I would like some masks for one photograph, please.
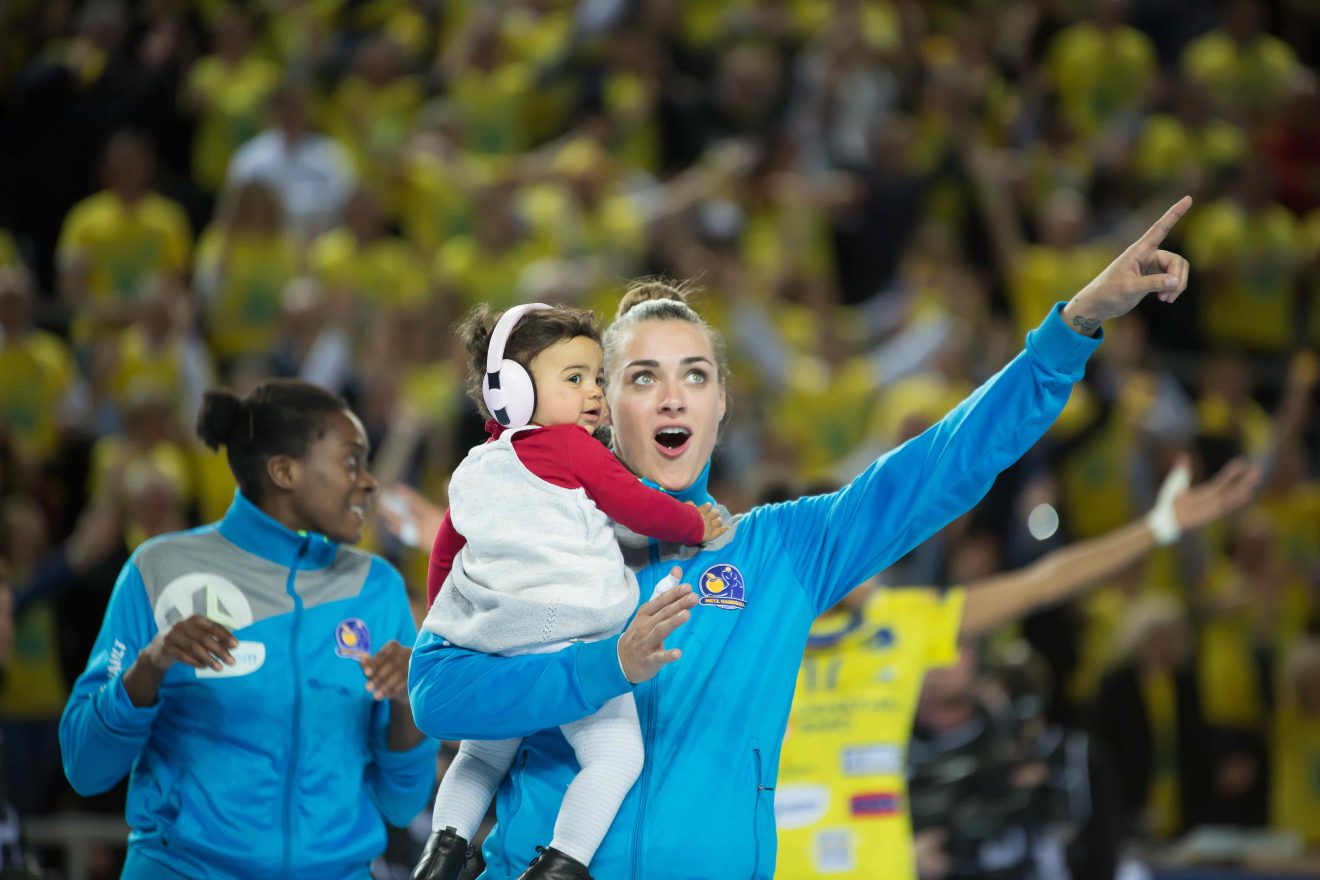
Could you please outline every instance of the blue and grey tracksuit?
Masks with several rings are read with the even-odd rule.
[[[375,652],[390,639],[409,644],[416,634],[402,578],[386,561],[315,535],[291,532],[239,494],[219,523],[153,540],[139,548],[121,572],[85,672],[79,677],[60,723],[65,774],[82,795],[106,791],[131,771],[127,804],[130,856],[126,879],[181,876],[211,880],[282,878],[367,880],[371,860],[385,849],[385,823],[406,824],[425,806],[434,781],[436,744],[428,740],[406,752],[391,752],[385,743],[391,704],[373,700],[353,651]],[[140,709],[130,701],[120,678],[162,627],[199,612],[230,628],[239,642],[234,665],[216,673],[177,663],[166,672],[156,704]]]
[[[883,457],[838,492],[755,509],[734,519],[730,531],[713,543],[697,549],[623,536],[624,553],[639,578],[643,598],[675,564],[700,597],[691,618],[666,642],[684,655],[650,681],[631,688],[619,669],[616,639],[575,645],[553,654],[501,658],[461,649],[423,631],[411,661],[410,683],[414,716],[423,732],[445,739],[526,737],[497,798],[498,824],[486,842],[487,880],[514,879],[549,839],[564,791],[578,768],[558,726],[591,714],[613,696],[634,690],[644,738],[647,764],[590,865],[594,877],[611,880],[773,877],[776,851],[773,799],[780,747],[808,630],[816,615],[978,502],[998,473],[1025,453],[1055,420],[1099,341],[1070,331],[1057,308],[1028,337],[1025,351],[931,429]],[[710,502],[704,475],[676,498]]]

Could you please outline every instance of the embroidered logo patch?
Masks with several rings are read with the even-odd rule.
[[[356,618],[349,618],[342,621],[337,625],[335,630],[336,654],[341,657],[358,660],[371,658],[371,647],[369,630],[364,621]]]
[[[740,610],[745,608],[745,582],[742,574],[733,564],[720,563],[710,567],[703,572],[698,581],[699,604],[713,606],[729,610]]]

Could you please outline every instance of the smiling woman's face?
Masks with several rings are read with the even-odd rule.
[[[692,485],[703,470],[715,445],[719,424],[725,412],[725,394],[711,341],[705,329],[680,319],[656,319],[637,323],[606,365],[608,401],[616,453],[633,472],[669,490],[682,490]]]

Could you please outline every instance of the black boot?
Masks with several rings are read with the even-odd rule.
[[[458,880],[461,871],[474,851],[466,840],[458,835],[453,827],[448,827],[441,831],[433,831],[426,844],[421,859],[412,874],[411,880]]]
[[[587,871],[587,867],[575,859],[551,847],[543,847],[537,846],[538,854],[517,880],[592,880]]]

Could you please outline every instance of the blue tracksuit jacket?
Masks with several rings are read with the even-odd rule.
[[[436,744],[429,740],[406,752],[390,752],[385,741],[391,704],[371,698],[358,661],[339,654],[364,647],[372,654],[391,638],[408,645],[416,635],[402,578],[386,561],[315,535],[291,532],[238,494],[225,517],[216,524],[155,539],[141,546],[121,572],[85,672],[79,677],[61,720],[60,737],[65,771],[74,788],[84,795],[105,791],[129,773],[130,880],[180,875],[201,880],[251,880],[255,878],[367,880],[370,861],[385,850],[385,821],[403,826],[424,807],[434,781]],[[238,641],[235,665],[218,674],[177,663],[166,672],[156,705],[140,709],[131,703],[120,677],[161,627],[198,612],[231,628]]]
[[[589,868],[599,880],[671,880],[772,878],[776,849],[773,801],[780,747],[809,628],[815,616],[979,501],[999,472],[1022,456],[1055,420],[1100,339],[1086,339],[1063,324],[1059,306],[1027,338],[1026,350],[930,430],[886,455],[837,493],[760,507],[734,519],[730,530],[714,543],[695,549],[624,535],[620,542],[646,597],[673,565],[679,565],[701,599],[690,618],[666,644],[683,650],[683,658],[634,690],[647,761]],[[424,630],[411,660],[410,683],[414,716],[421,730],[443,739],[526,737],[497,798],[498,824],[486,841],[487,880],[515,879],[535,854],[534,847],[548,844],[566,786],[577,771],[576,760],[556,726],[589,715],[607,700],[630,689],[617,660],[617,639],[575,645],[554,654],[497,657],[453,647]],[[675,496],[683,501],[710,502],[704,477]]]

